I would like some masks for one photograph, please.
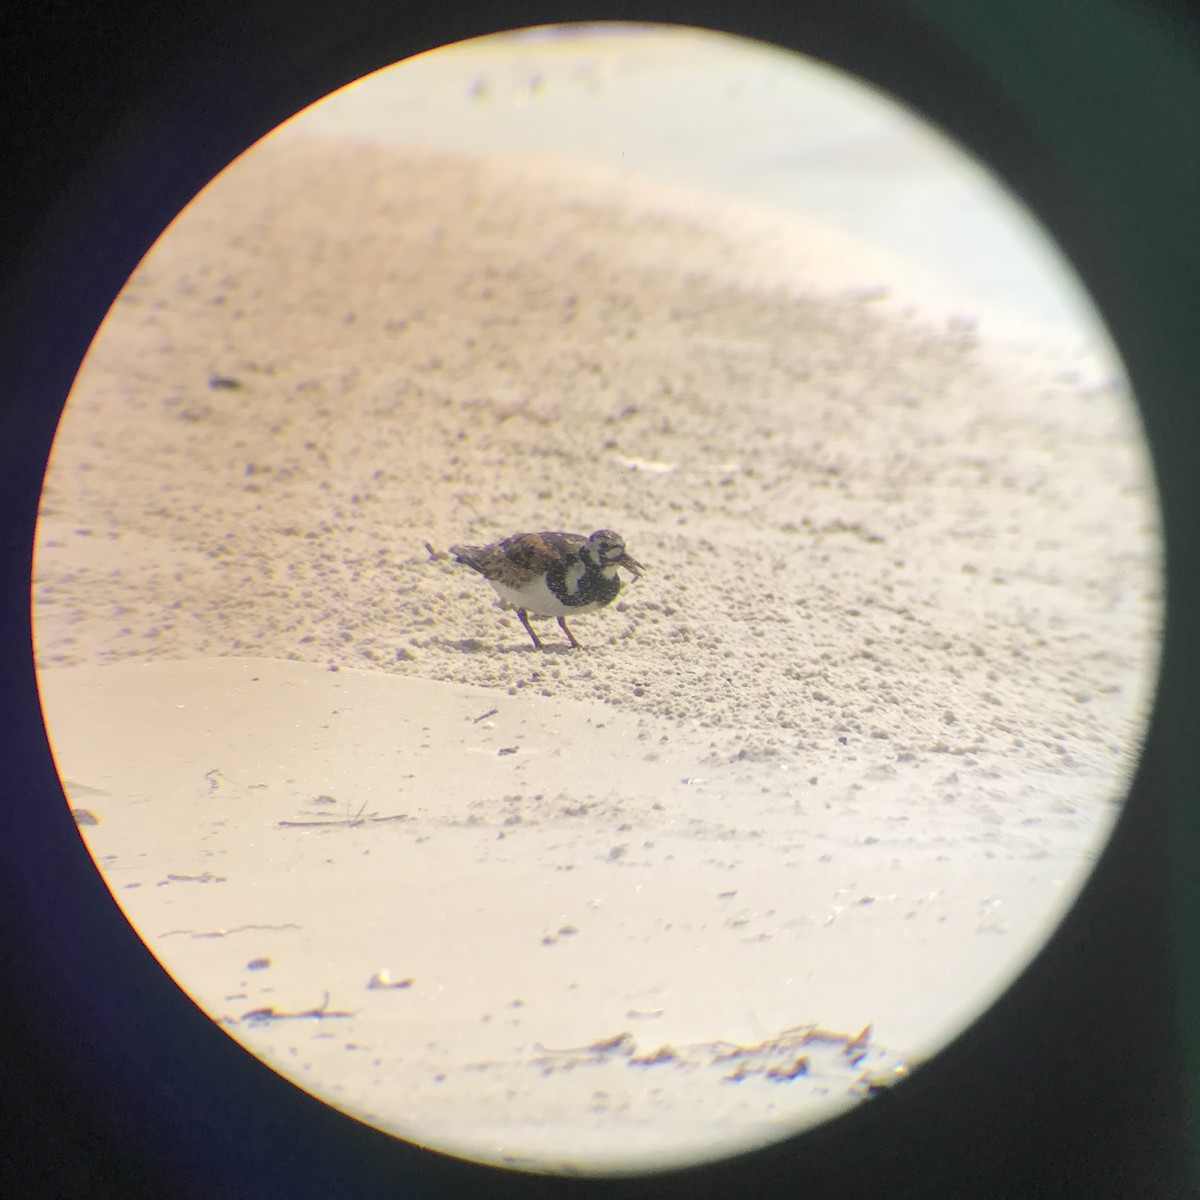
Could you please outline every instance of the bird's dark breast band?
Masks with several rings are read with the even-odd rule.
[[[554,562],[546,573],[546,583],[549,590],[564,606],[573,607],[609,604],[619,594],[620,582],[616,575],[609,576],[588,563],[573,592],[568,590],[567,572],[577,566],[581,559],[576,558],[573,562]]]

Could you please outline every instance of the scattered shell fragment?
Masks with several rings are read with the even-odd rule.
[[[400,979],[393,979],[389,970],[384,969],[372,975],[367,987],[373,989],[402,989],[411,987],[414,981],[410,976]]]

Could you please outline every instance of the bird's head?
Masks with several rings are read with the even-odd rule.
[[[627,553],[623,539],[620,535],[610,530],[598,530],[590,535],[583,552],[600,568],[624,567],[636,577],[640,577],[646,569]]]

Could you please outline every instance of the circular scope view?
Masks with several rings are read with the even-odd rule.
[[[1070,907],[1120,812],[1148,717],[1160,645],[1162,549],[1148,453],[1117,354],[1057,250],[984,168],[876,90],[798,55],[694,29],[606,25],[525,31],[451,46],[363,79],[301,114],[236,160],[172,223],[129,280],[94,341],[66,407],[44,488],[34,578],[36,647],[47,727],[79,830],[120,907],[165,968],[228,1035],[300,1087],[384,1131],[463,1156],[533,1172],[625,1173],[710,1159],[790,1136],[903,1081],[999,997]]]

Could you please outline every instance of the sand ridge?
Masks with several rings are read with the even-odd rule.
[[[718,728],[772,729],[776,750],[887,738],[899,753],[999,754],[1043,769],[1106,768],[1128,737],[1126,688],[1145,667],[1144,645],[1121,637],[1122,622],[1153,622],[1155,575],[1144,467],[1122,397],[1057,381],[997,378],[976,363],[969,334],[923,330],[878,318],[868,302],[751,291],[696,271],[694,245],[720,242],[720,232],[646,225],[602,193],[543,211],[528,177],[487,164],[304,144],[279,146],[236,165],[152,253],[124,294],[83,373],[55,452],[74,468],[49,473],[39,554],[39,649],[44,665],[201,653],[266,655],[609,700],[636,711],[696,719]],[[580,623],[581,641],[624,651],[579,661],[525,654],[515,617],[496,614],[487,588],[425,550],[527,529],[616,527],[653,571],[610,612]],[[69,633],[52,620],[58,561],[97,601],[74,614]],[[129,581],[120,562],[143,539],[170,539],[171,567]],[[97,464],[119,461],[127,488],[110,498],[91,486]],[[634,262],[642,246],[675,238],[676,257],[647,267]],[[1036,691],[1045,702],[1034,717],[1021,699]],[[103,539],[93,566],[87,538]]]

